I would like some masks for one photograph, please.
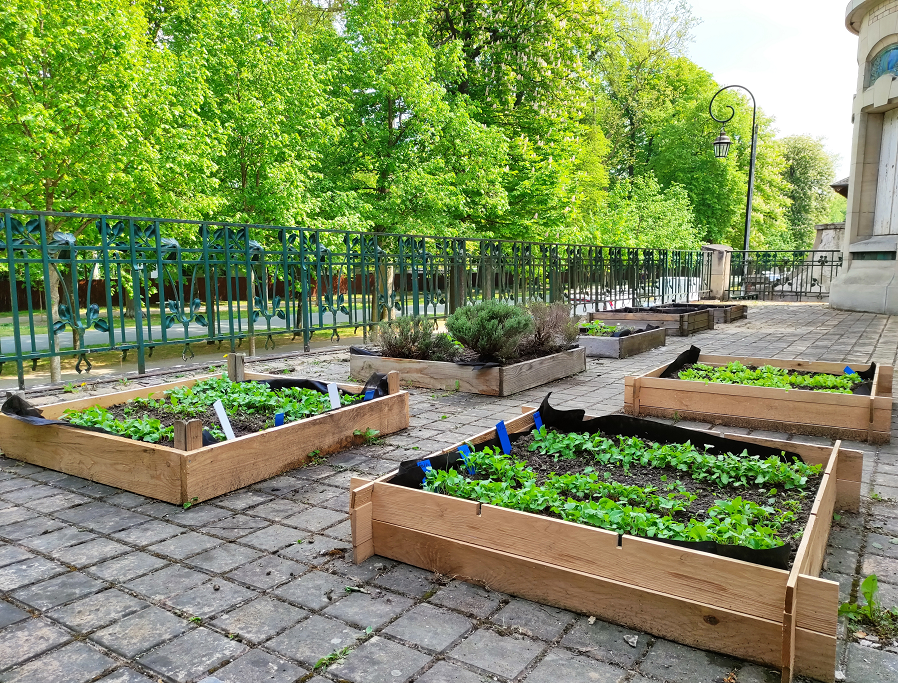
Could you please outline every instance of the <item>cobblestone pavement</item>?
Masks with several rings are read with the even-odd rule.
[[[300,469],[186,510],[48,470],[0,458],[0,681],[7,683],[138,683],[155,682],[292,683],[296,681],[371,683],[473,683],[489,681],[632,683],[773,682],[779,675],[744,662],[698,651],[580,615],[528,602],[458,581],[445,584],[425,571],[377,557],[355,566],[348,555],[327,552],[351,547],[347,488],[351,476],[380,476],[399,462],[442,447],[519,414],[521,404],[537,402],[551,389],[555,405],[610,412],[623,406],[623,376],[663,364],[693,343],[710,352],[827,360],[894,363],[898,346],[898,318],[836,312],[820,305],[760,305],[751,307],[749,319],[686,340],[671,338],[667,347],[622,361],[590,360],[587,373],[504,399],[413,390],[411,428],[384,441],[329,457],[326,464]],[[840,583],[843,600],[857,595],[860,576],[878,573],[885,601],[898,605],[898,546],[887,541],[898,534],[898,506],[883,499],[898,498],[898,441],[880,448],[849,444],[865,451],[863,514],[843,516],[833,531],[824,576]],[[849,682],[898,681],[898,654],[844,643],[840,644],[839,668]],[[251,363],[256,371],[292,369],[298,375],[345,381],[348,371],[348,354],[344,351]],[[72,397],[42,391],[28,397],[41,404]],[[86,385],[85,394],[121,390],[119,383]],[[311,672],[318,661],[333,654],[333,663]],[[141,383],[169,381],[170,375],[142,379]],[[346,586],[363,587],[367,592],[347,592]]]

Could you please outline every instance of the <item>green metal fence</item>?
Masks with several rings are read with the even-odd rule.
[[[843,252],[835,250],[795,250],[791,251],[734,251],[731,255],[728,294],[731,299],[775,300],[784,301],[828,301],[830,284],[840,273],[843,263]]]
[[[191,343],[225,343],[233,350],[248,339],[273,347],[277,337],[301,338],[307,350],[312,334],[325,330],[338,340],[340,329],[353,328],[367,335],[372,324],[395,315],[424,315],[440,320],[458,307],[490,298],[519,304],[535,300],[567,302],[579,312],[698,299],[709,293],[710,256],[696,251],[646,250],[584,245],[332,231],[283,227],[114,216],[17,211],[0,209],[4,231],[0,245],[0,299],[0,374],[5,363],[15,363],[19,386],[24,387],[26,366],[48,357],[77,357],[76,370],[90,370],[89,354],[114,351],[135,353],[139,373],[144,373],[147,355],[161,345],[183,345],[183,358],[193,357]]]

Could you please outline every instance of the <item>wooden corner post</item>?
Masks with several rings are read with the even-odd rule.
[[[228,377],[232,382],[241,382],[245,381],[245,354],[229,353],[227,357]]]
[[[387,373],[388,390],[388,394],[391,395],[398,393],[400,390],[400,373],[396,371],[391,371]]]
[[[374,555],[373,532],[373,507],[372,498],[374,482],[360,478],[352,477],[350,485],[350,519],[352,532],[353,552],[353,562],[358,564]]]
[[[184,451],[190,451],[202,448],[202,432],[203,426],[201,420],[194,419],[189,421],[177,420],[174,424],[174,447],[179,450]]]

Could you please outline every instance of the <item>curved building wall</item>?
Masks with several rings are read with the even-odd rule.
[[[832,285],[830,303],[836,308],[898,314],[898,181],[898,0],[853,0],[846,9],[846,27],[858,36],[856,93],[851,113],[854,126],[846,227],[843,245],[846,267],[842,274]]]

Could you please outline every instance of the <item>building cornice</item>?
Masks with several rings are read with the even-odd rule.
[[[847,5],[845,23],[848,30],[856,35],[859,35],[862,21],[865,15],[874,8],[886,0],[851,0]]]

